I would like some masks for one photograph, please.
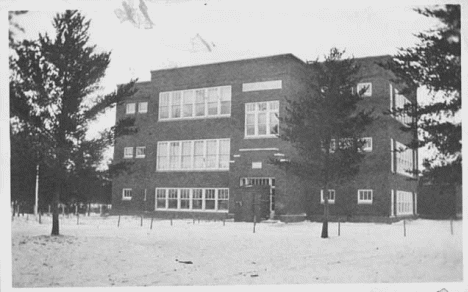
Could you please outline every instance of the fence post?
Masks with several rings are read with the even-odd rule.
[[[79,225],[79,213],[77,213],[77,225]]]
[[[403,223],[404,229],[404,237],[406,237],[406,220],[403,221],[404,225]]]
[[[141,222],[140,226],[143,226],[143,216],[141,214]]]
[[[455,234],[454,233],[453,228],[453,218],[451,218],[450,221],[451,235]]]
[[[253,217],[254,221],[253,228],[253,233],[255,233],[256,221],[256,216],[254,213],[254,219]]]
[[[120,216],[119,214],[118,221],[118,228],[120,225]]]
[[[152,216],[151,221],[150,228],[152,231],[153,223],[153,219],[154,219]]]
[[[340,219],[338,222],[338,236],[340,236]]]
[[[38,219],[39,217],[39,224],[41,224],[41,213],[37,214],[39,215]]]

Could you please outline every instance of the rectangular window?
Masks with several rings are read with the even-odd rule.
[[[166,141],[158,143],[157,164],[157,170],[162,171],[173,170],[171,171],[216,170],[229,170],[230,146],[230,139],[211,139],[207,140],[196,140],[174,141]]]
[[[414,151],[403,144],[397,141],[395,141],[395,145],[396,167],[396,172],[403,175],[407,176],[412,177],[414,176],[413,169],[414,169],[413,154]]]
[[[245,137],[277,137],[279,133],[279,101],[268,101],[270,102],[246,103],[245,106]]]
[[[218,210],[228,210],[229,202],[229,190],[227,189],[219,189],[218,192]]]
[[[127,103],[126,106],[126,114],[135,114],[135,103]]]
[[[160,92],[159,113],[160,111],[159,120],[182,119],[188,119],[210,117],[223,117],[230,116],[231,106],[231,86],[223,86],[217,87],[191,89],[180,91]]]
[[[178,189],[168,189],[168,209],[178,209]]]
[[[282,87],[282,80],[275,80],[271,81],[256,82],[248,83],[243,83],[242,86],[242,90],[243,92],[256,91],[266,90],[281,89]]]
[[[359,140],[363,143],[361,149],[366,152],[371,152],[373,148],[372,138],[370,137],[364,137],[366,138],[362,138]]]
[[[157,152],[157,169],[160,170],[165,170],[169,169],[169,156],[168,147],[169,143],[167,142],[160,142],[158,143]]]
[[[192,209],[201,210],[203,209],[203,189],[193,189],[192,194]]]
[[[169,104],[170,94],[167,92],[162,92],[164,93],[160,93],[159,100],[159,119],[168,119],[169,117]]]
[[[124,188],[122,192],[122,200],[131,200],[132,198],[132,189],[130,188]]]
[[[124,150],[124,158],[133,158],[133,147],[125,147]]]
[[[190,209],[190,189],[181,189],[180,192],[180,209]]]
[[[335,202],[335,190],[331,189],[329,189],[328,192],[328,203],[330,204],[334,204]],[[323,190],[321,190],[321,202],[323,205],[325,201],[324,194]]]
[[[148,102],[139,102],[138,105],[138,112],[141,113],[147,113],[148,107]]]
[[[156,209],[181,210],[211,211],[214,212],[227,212],[229,207],[229,189],[225,188],[156,188]]]
[[[143,158],[145,157],[145,153],[146,147],[142,146],[140,147],[136,147],[136,152],[135,157],[138,158]]]
[[[208,210],[215,210],[216,194],[216,190],[214,189],[206,189],[205,192],[205,209]]]
[[[411,103],[404,95],[400,94],[398,90],[395,89],[395,96],[394,100],[395,104],[395,108],[393,109],[397,112],[394,115],[395,118],[404,125],[407,126],[411,125],[412,119],[408,114],[408,112],[412,109],[409,107]]]
[[[413,196],[412,192],[401,191],[397,190],[396,195],[396,215],[412,215],[413,213]]]
[[[157,189],[156,192],[156,209],[165,209],[167,208],[167,204],[166,189]]]
[[[373,190],[367,189],[363,189],[365,190],[358,190],[358,204],[372,204],[373,200]]]
[[[372,83],[368,82],[364,83],[358,83],[357,88],[357,93],[364,97],[368,97],[372,96]]]

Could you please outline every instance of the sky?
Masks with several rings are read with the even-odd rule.
[[[80,1],[47,1],[48,5],[44,7],[43,2],[9,1],[8,10],[28,9],[29,13],[17,17],[16,21],[24,28],[25,33],[17,32],[17,38],[37,39],[39,33],[54,34],[52,20],[56,13],[68,9],[79,9],[91,20],[90,43],[96,44],[99,51],[111,51],[111,63],[102,82],[102,93],[108,93],[115,89],[117,84],[125,83],[134,77],[141,81],[148,81],[152,70],[202,64],[287,53],[291,53],[305,61],[314,60],[327,54],[331,47],[335,47],[346,50],[348,56],[358,57],[395,54],[399,47],[411,47],[418,41],[414,34],[432,28],[438,24],[434,19],[424,17],[413,10],[417,5],[438,3],[434,1],[393,1],[382,6],[368,1],[353,1],[349,3],[341,1],[323,1],[319,4],[308,1],[222,0],[147,0],[97,1],[84,0]],[[90,130],[90,137],[94,136],[101,130],[115,124],[115,111],[110,111],[100,117]],[[134,18],[140,20],[137,26],[129,20],[124,7],[135,10]]]

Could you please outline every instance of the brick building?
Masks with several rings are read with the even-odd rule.
[[[287,159],[294,151],[293,146],[277,137],[280,126],[277,116],[285,115],[285,98],[296,99],[305,89],[309,66],[291,54],[155,71],[151,71],[151,81],[138,83],[139,92],[117,108],[116,118],[135,117],[139,132],[135,135],[118,138],[114,151],[114,161],[130,160],[135,162],[133,172],[116,178],[113,182],[113,211],[122,213],[154,212],[154,216],[185,217],[233,217],[237,220],[252,220],[254,212],[262,219],[272,218],[284,220],[315,219],[323,213],[321,190],[316,183],[304,180],[269,163],[270,158]],[[411,176],[406,170],[417,167],[417,153],[410,150],[398,151],[412,136],[399,130],[406,119],[383,114],[392,106],[400,106],[408,102],[416,102],[416,97],[405,97],[397,92],[399,87],[391,82],[392,75],[376,64],[389,56],[356,59],[361,65],[361,83],[356,87],[369,86],[360,106],[373,107],[379,118],[366,132],[366,158],[358,176],[346,185],[335,186],[330,191],[330,215],[374,219],[413,215],[417,213],[417,182],[410,180]]]

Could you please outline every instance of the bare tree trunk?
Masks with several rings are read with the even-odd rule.
[[[324,187],[323,191],[324,203],[324,215],[322,229],[321,238],[328,238],[328,227],[329,213],[329,209],[328,198],[329,194],[328,190],[329,186],[329,179],[328,175],[329,171],[329,151],[330,151],[329,147],[326,147],[324,166]],[[330,139],[327,139],[328,143],[325,145],[330,145]]]
[[[60,199],[60,185],[57,181],[57,184],[55,188],[55,191],[52,206],[52,213],[53,211],[52,218],[52,230],[51,235],[54,236],[58,236],[59,234],[59,213],[58,206]]]

